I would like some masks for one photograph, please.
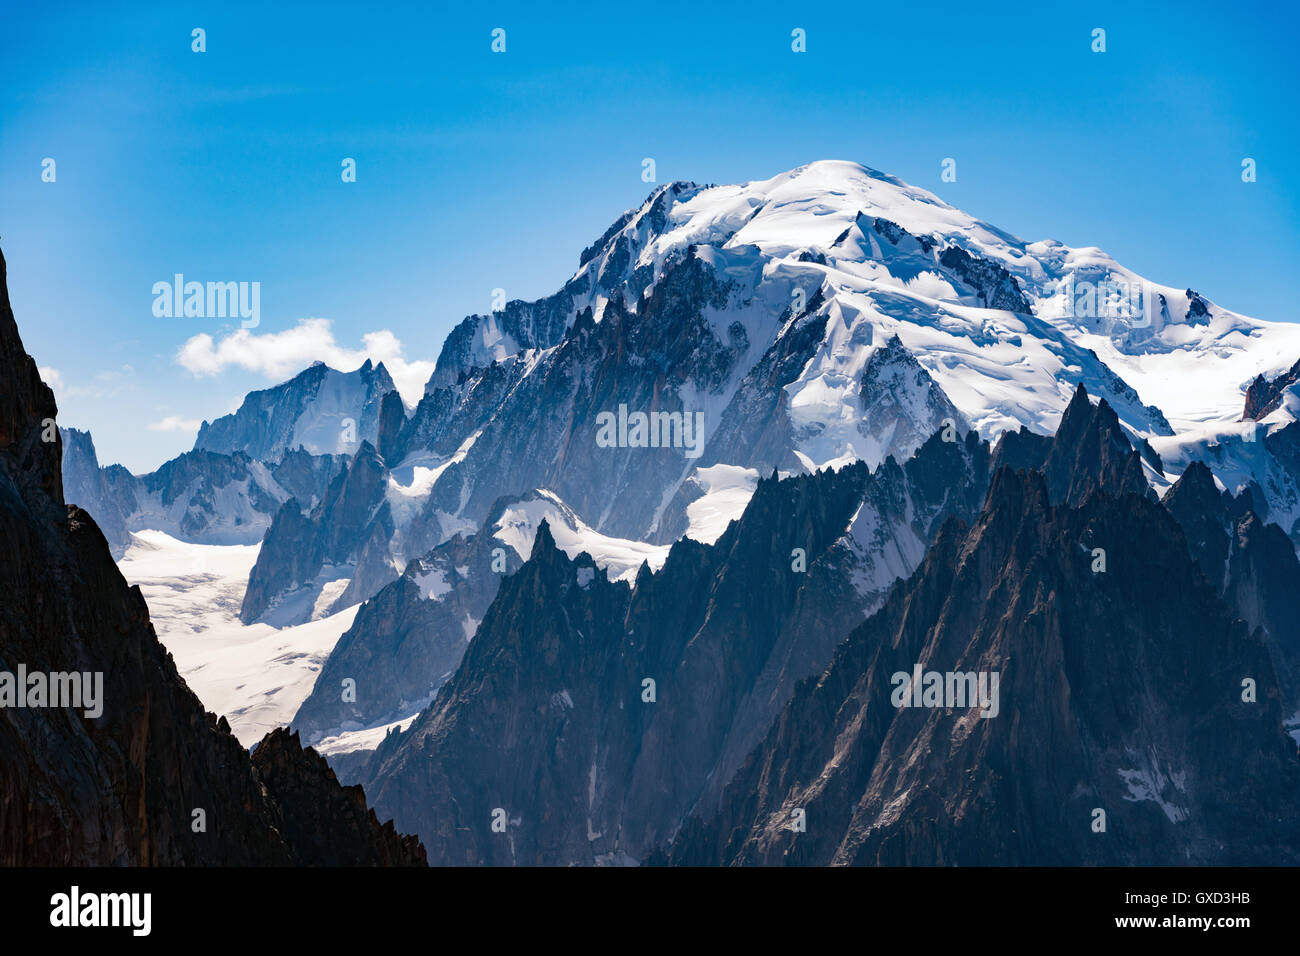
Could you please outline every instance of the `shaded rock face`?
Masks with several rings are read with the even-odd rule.
[[[138,479],[122,466],[116,465],[105,468],[100,466],[90,432],[61,428],[63,481],[66,500],[80,505],[93,514],[105,537],[115,558],[121,558],[129,544],[131,517],[140,509],[137,496]]]
[[[334,480],[347,467],[347,457],[339,455],[314,455],[301,448],[296,448],[285,453],[282,459],[271,468],[272,477],[287,494],[297,500],[305,511],[313,509],[325,495]]]
[[[343,373],[318,362],[288,381],[269,389],[248,393],[238,412],[202,424],[193,450],[230,454],[238,451],[257,461],[279,461],[287,451],[302,447],[312,454],[346,454],[354,452],[363,440],[377,445],[384,397],[396,388],[383,364],[374,365],[368,360],[353,372]]]
[[[1300,421],[1295,421],[1264,436],[1263,440],[1265,447],[1283,474],[1283,480],[1277,484],[1283,486],[1268,489],[1277,497],[1282,497],[1277,492],[1289,493],[1293,501],[1300,486]],[[1300,550],[1300,518],[1296,518],[1290,528],[1285,528],[1295,547]],[[1263,511],[1267,505],[1261,505],[1259,510]]]
[[[483,367],[457,371],[454,376],[435,373],[426,387],[426,391],[413,413],[404,423],[395,443],[395,462],[423,449],[440,458],[451,458],[469,437],[481,431],[493,417],[503,402],[526,373],[528,364],[517,357],[512,356],[499,361],[492,361]],[[444,356],[449,346],[444,346]]]
[[[989,308],[1002,309],[1024,314],[1032,314],[1032,309],[1026,300],[1015,278],[1000,265],[990,260],[975,256],[956,246],[949,246],[939,255],[939,262],[975,292],[981,304]]]
[[[786,332],[777,338],[743,378],[732,401],[727,405],[699,463],[706,467],[729,461],[747,461],[762,474],[775,469],[791,472],[800,472],[805,468],[793,451],[794,425],[790,419],[789,397],[784,388],[796,379],[820,347],[825,335],[827,316],[819,313],[825,301],[818,289],[808,300],[805,310],[797,315],[790,308],[780,318]],[[660,543],[669,543],[681,537],[688,530],[687,507],[700,491],[693,483],[684,482],[678,488],[656,527],[650,530],[649,538]]]
[[[598,445],[599,415],[616,414],[621,404],[631,411],[702,414],[704,397],[721,389],[743,350],[739,341],[720,341],[703,315],[706,309],[723,307],[729,290],[702,261],[692,256],[666,268],[659,282],[632,312],[619,293],[607,306],[600,323],[594,323],[588,311],[579,316],[558,346],[538,359],[539,367],[520,379],[461,460],[447,468],[426,505],[426,513],[457,514],[477,525],[498,498],[530,488],[549,488],[602,532],[619,537],[641,537],[663,505],[665,489],[677,486],[691,464],[685,447],[642,448]]]
[[[1257,376],[1248,387],[1245,398],[1242,420],[1262,420],[1278,408],[1286,391],[1300,380],[1300,360],[1288,370],[1269,381],[1262,375]]]
[[[1294,863],[1300,860],[1300,762],[1282,730],[1281,688],[1261,632],[1236,619],[1201,572],[1173,515],[1148,497],[1126,491],[1122,468],[1098,484],[1057,476],[1057,488],[1090,486],[1078,504],[1055,504],[1042,471],[998,470],[983,510],[969,529],[954,521],[945,526],[916,575],[895,589],[882,609],[849,636],[822,677],[802,682],[762,743],[727,787],[718,813],[696,815],[659,861],[687,864],[1081,865]],[[985,718],[976,706],[897,706],[917,664],[930,671],[999,675],[997,713]],[[1244,699],[1243,680],[1254,680],[1258,699]],[[1096,571],[1096,547],[1106,550],[1106,571]],[[1105,811],[1105,831],[1096,830],[1097,810]]]
[[[322,575],[349,576],[357,555],[357,542],[366,542],[381,528],[383,541],[392,536],[392,522],[385,496],[388,477],[387,467],[370,442],[363,442],[355,457],[334,478],[323,497],[309,515],[304,515],[296,498],[282,504],[265,537],[249,579],[239,616],[244,623],[252,623],[282,604],[284,611],[276,623],[286,624],[310,620]]]
[[[1260,632],[1261,638],[1270,649],[1284,692],[1284,701],[1292,712],[1300,708],[1300,562],[1287,535],[1276,525],[1266,523],[1255,510],[1253,497],[1247,489],[1236,496],[1218,490],[1209,467],[1194,461],[1164,497],[1162,502],[1182,528],[1190,553],[1210,585],[1222,596],[1232,613]]]
[[[515,572],[521,564],[519,556],[491,536],[487,526],[474,536],[457,535],[408,565],[403,575],[361,606],[351,627],[341,636],[312,689],[291,724],[312,742],[341,731],[384,725],[426,707],[436,692],[454,673],[478,625],[490,605],[504,574]],[[355,682],[356,700],[343,701],[342,681],[349,678]]]
[[[444,466],[432,491],[395,541],[393,522],[383,522],[381,536],[373,524],[329,529],[325,510],[309,516],[316,537],[336,539],[332,561],[367,571],[349,586],[347,601],[363,601],[397,576],[382,569],[421,555],[461,528],[480,526],[498,499],[532,488],[548,488],[605,534],[640,538],[654,525],[665,504],[666,491],[681,485],[692,465],[681,416],[690,416],[693,427],[710,397],[721,390],[747,346],[741,333],[718,338],[703,313],[727,304],[730,287],[693,254],[666,264],[658,284],[631,308],[621,288],[608,303],[599,324],[587,308],[567,327],[557,305],[512,303],[501,323],[547,351],[514,351],[481,367],[462,368],[460,362],[485,356],[474,340],[467,345],[453,332],[423,398],[396,438],[385,439],[392,454],[412,464],[426,459]],[[633,412],[663,412],[680,416],[674,441],[663,447],[606,446],[598,441],[602,413],[617,414],[620,404]],[[268,564],[266,573],[250,579],[246,621],[261,616],[294,581]],[[477,335],[493,316],[466,319]],[[702,447],[705,434],[692,430]]]
[[[8,298],[3,260],[0,256],[0,540],[0,672],[102,674],[101,715],[87,717],[86,708],[0,706],[0,865],[104,865],[291,864],[305,861],[285,839],[285,819],[302,819],[307,810],[286,805],[270,794],[227,724],[208,713],[179,677],[171,657],[157,641],[139,588],[129,588],[114,564],[105,538],[85,510],[64,504],[54,398],[23,349]],[[363,846],[341,829],[329,827],[317,839],[339,845],[339,861],[354,862]],[[322,774],[318,787],[338,786]]]
[[[594,864],[631,862],[674,833],[692,807],[715,800],[714,781],[725,779],[762,734],[799,679],[823,669],[835,646],[895,578],[918,564],[933,530],[954,511],[974,515],[987,481],[988,448],[975,437],[946,443],[937,436],[903,468],[889,461],[873,474],[861,463],[833,472],[760,482],[744,514],[711,547],[686,538],[674,544],[660,572],[641,571],[634,587],[609,581],[585,554],[571,560],[555,547],[548,525],[541,526],[528,563],[504,580],[457,672],[406,732],[389,734],[363,775],[380,811],[421,834],[435,864]],[[876,534],[913,542],[905,553],[880,550]],[[493,813],[504,811],[505,832],[493,831]]]
[[[948,424],[955,432],[964,433],[969,430],[964,417],[897,337],[893,337],[873,353],[861,378],[860,400],[865,413],[858,425],[858,431],[882,450],[897,448],[914,449]]]
[[[1084,388],[1080,384],[1065,411],[1055,436],[1046,440],[1021,438],[1006,450],[1005,457],[1000,446],[996,466],[1006,464],[1021,468],[1030,467],[1042,471],[1050,499],[1055,503],[1080,504],[1090,496],[1104,490],[1111,494],[1131,494],[1154,497],[1143,471],[1141,455],[1131,445],[1125,436],[1114,411],[1104,399],[1093,407]]]
[[[426,852],[417,838],[397,833],[391,820],[381,826],[375,812],[367,806],[362,786],[341,786],[321,755],[301,745],[298,735],[280,727],[266,736],[253,751],[252,764],[273,799],[281,808],[281,832],[297,863],[310,866],[427,866]]]

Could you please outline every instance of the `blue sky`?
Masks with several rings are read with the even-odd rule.
[[[151,286],[170,277],[261,282],[261,334],[285,331],[307,317],[330,319],[335,352],[361,350],[363,335],[389,329],[410,361],[433,361],[448,330],[467,313],[488,311],[493,288],[525,300],[554,292],[575,269],[580,251],[652,188],[641,179],[641,158],[655,157],[658,179],[721,183],[761,179],[817,158],[853,159],[901,177],[1020,237],[1099,246],[1153,281],[1190,286],[1230,309],[1263,318],[1296,320],[1291,283],[1300,259],[1300,144],[1293,102],[1300,78],[1293,47],[1299,14],[1274,4],[767,4],[418,5],[381,12],[367,4],[33,5],[7,10],[0,32],[0,234],[16,316],[28,350],[56,375],[62,424],[91,429],[102,459],[146,471],[193,444],[192,422],[230,412],[246,391],[274,383],[273,374],[234,367],[199,377],[176,362],[182,344],[202,332],[219,341],[233,326],[217,318],[155,318]],[[958,182],[940,182],[942,158],[958,159]],[[807,53],[790,52],[790,30],[807,30]],[[1241,182],[1241,159],[1257,160],[1258,182]],[[357,182],[340,181],[342,158],[357,159]],[[490,52],[493,28],[506,29],[506,54]],[[192,28],[206,29],[206,53],[191,52]],[[1106,29],[1106,53],[1091,52],[1091,31]],[[56,159],[56,182],[41,182],[43,158]]]

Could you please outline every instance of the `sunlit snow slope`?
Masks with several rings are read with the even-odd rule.
[[[142,587],[158,637],[172,654],[183,677],[207,708],[226,717],[239,740],[250,746],[275,727],[286,726],[311,689],[321,665],[357,613],[355,606],[323,619],[281,630],[262,623],[244,626],[236,615],[259,546],[213,546],[184,543],[157,530],[133,533],[132,544],[118,566],[129,583]]]

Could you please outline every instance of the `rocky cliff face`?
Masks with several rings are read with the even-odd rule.
[[[1270,379],[1261,374],[1253,380],[1246,391],[1242,419],[1248,421],[1256,421],[1264,419],[1280,407],[1288,390],[1300,380],[1300,360],[1286,371]]]
[[[273,792],[224,722],[207,713],[179,677],[171,658],[156,640],[139,588],[128,588],[113,562],[105,537],[84,510],[64,504],[55,400],[22,346],[8,298],[4,261],[0,256],[0,539],[0,673],[79,673],[101,677],[100,715],[88,707],[2,706],[0,714],[0,865],[118,865],[279,864],[384,860],[375,834],[350,824],[340,827],[294,803],[299,792],[329,793],[338,785],[310,763],[298,770],[297,783]],[[336,847],[328,859],[306,849],[313,842]]]
[[[1166,494],[1162,502],[1184,531],[1190,553],[1208,582],[1221,595],[1232,613],[1256,630],[1270,651],[1284,692],[1282,699],[1292,713],[1300,708],[1300,564],[1289,538],[1278,526],[1266,523],[1255,511],[1253,494],[1246,490],[1235,496],[1218,490],[1212,473],[1203,463],[1193,463]]]
[[[918,572],[839,648],[824,675],[804,682],[729,786],[717,813],[696,816],[660,860],[689,864],[1081,865],[1280,863],[1300,861],[1300,760],[1283,731],[1282,690],[1262,633],[1234,616],[1200,570],[1171,511],[1128,488],[1119,455],[1115,467],[1050,480],[1040,471],[998,470],[981,514],[969,529],[954,521],[945,526]],[[928,677],[912,691],[916,666],[929,673],[999,676],[994,707],[967,706],[944,692],[928,700]],[[1068,431],[1075,435],[1106,434],[1106,409],[1077,409]],[[1087,467],[1059,435],[1046,458]],[[1068,491],[1054,504],[1051,486]]]
[[[258,461],[279,461],[285,453],[301,447],[311,454],[352,454],[364,440],[377,445],[384,397],[396,389],[386,367],[367,361],[359,368],[346,374],[318,362],[288,381],[274,387],[249,393],[237,412],[202,424],[193,450],[229,454],[238,451]]]
[[[392,522],[386,499],[388,470],[374,447],[366,440],[345,467],[337,474],[310,515],[304,515],[296,498],[284,503],[269,528],[250,577],[239,617],[249,624],[275,609],[279,612],[274,621],[279,625],[310,620],[322,583],[350,575],[355,562],[357,543],[368,541],[379,527],[383,540],[391,538]]]
[[[140,509],[140,482],[125,468],[117,464],[106,468],[100,466],[92,437],[89,432],[61,428],[63,481],[66,500],[79,505],[93,514],[105,537],[115,558],[121,558],[129,544],[131,519]]]

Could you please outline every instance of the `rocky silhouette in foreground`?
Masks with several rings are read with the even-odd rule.
[[[56,680],[50,678],[42,705],[29,693],[22,708],[6,701],[0,719],[0,865],[252,865],[423,864],[424,852],[418,841],[380,825],[358,788],[342,789],[321,759],[284,735],[271,734],[252,759],[222,720],[207,712],[179,676],[170,654],[158,642],[140,589],[128,586],[114,563],[106,539],[87,512],[64,503],[55,399],[23,347],[9,301],[4,260],[0,255],[0,542],[0,693],[4,675],[85,675],[86,680],[60,679],[63,690],[97,687],[95,706],[49,706]]]

